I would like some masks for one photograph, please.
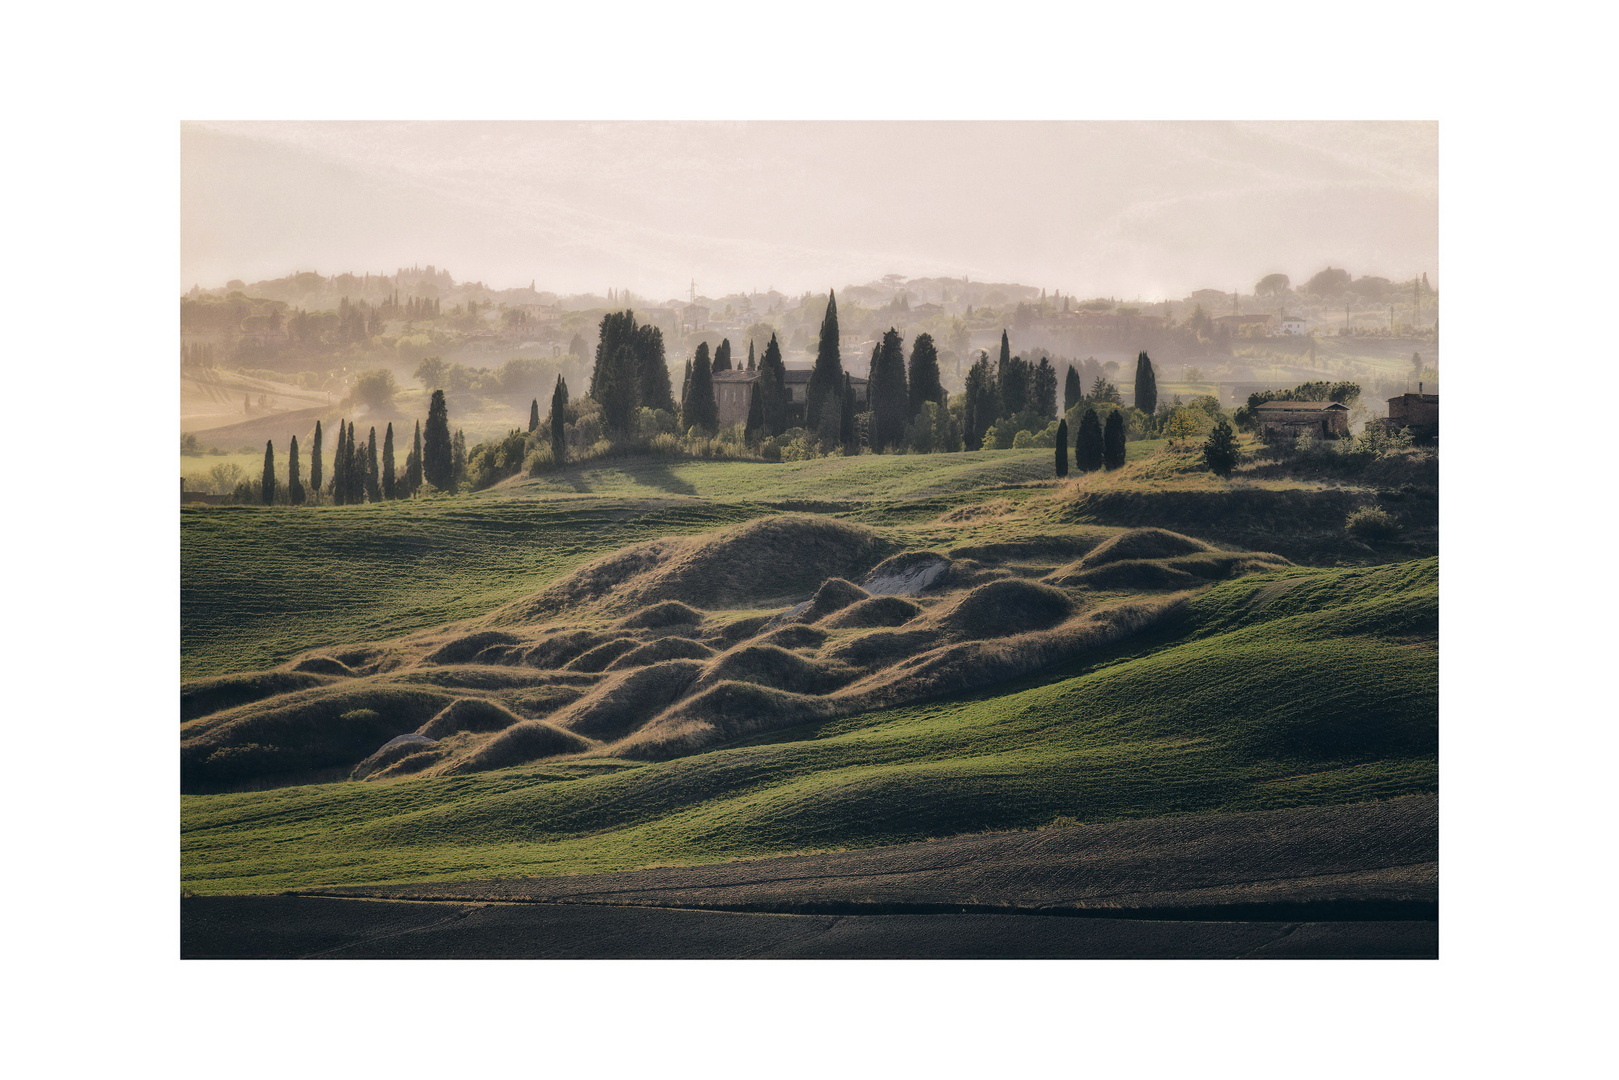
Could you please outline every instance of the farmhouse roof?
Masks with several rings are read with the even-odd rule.
[[[754,381],[760,373],[756,370],[750,371],[743,369],[729,369],[711,374],[714,382],[735,383]]]
[[[1260,410],[1283,411],[1321,411],[1331,409],[1336,409],[1348,411],[1348,408],[1340,403],[1329,401],[1288,401],[1275,400],[1262,403],[1256,408]]]

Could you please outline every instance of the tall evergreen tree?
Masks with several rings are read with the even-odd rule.
[[[566,411],[569,400],[568,388],[561,374],[558,374],[551,401],[550,418],[550,434],[553,457],[557,464],[561,464],[566,458],[566,440],[565,435]]]
[[[633,349],[638,329],[632,311],[610,312],[604,315],[599,326],[599,337],[587,396],[600,400],[597,384],[605,369],[615,363],[620,349],[627,346]]]
[[[407,457],[406,472],[406,496],[413,496],[420,488],[423,481],[423,465],[422,461],[423,445],[421,422],[417,420],[415,427],[412,449]]]
[[[435,390],[431,397],[425,429],[423,433],[422,468],[425,479],[440,490],[449,490],[453,481],[453,471],[451,435],[448,425],[447,404],[442,390]]]
[[[578,359],[583,360],[589,355],[588,348],[582,336],[576,333],[572,336],[569,346],[569,353]]]
[[[1139,352],[1135,374],[1134,397],[1136,407],[1150,417],[1156,412],[1157,406],[1156,380],[1153,366],[1146,351]]]
[[[711,435],[717,431],[717,407],[714,394],[710,361],[707,342],[700,342],[692,362],[690,378],[686,396],[682,405],[681,424],[682,431],[688,431],[695,427],[701,432]]]
[[[601,406],[604,422],[612,437],[621,440],[626,439],[633,434],[638,394],[639,371],[637,353],[631,344],[619,346],[617,353],[606,359],[598,369],[593,395]]]
[[[880,451],[900,447],[910,415],[910,409],[902,338],[892,326],[885,334],[874,352],[868,382],[869,408],[872,414],[871,444],[874,450]]]
[[[676,409],[671,386],[662,332],[659,327],[648,325],[639,328],[635,334],[636,356],[638,371],[638,406],[674,413]]]
[[[780,436],[787,429],[789,400],[786,384],[786,371],[777,337],[773,332],[759,363],[759,374],[754,393],[760,398],[765,433],[770,437]]]
[[[540,422],[540,417],[537,398],[531,400],[531,408],[529,420],[528,431],[531,433],[538,429]]]
[[[294,436],[290,440],[288,480],[289,500],[292,505],[302,505],[305,500],[305,493],[301,478],[298,439]]]
[[[452,471],[453,483],[457,491],[461,490],[463,485],[468,481],[468,451],[466,438],[462,429],[457,428],[452,440]]]
[[[334,448],[331,486],[334,505],[344,505],[347,501],[348,487],[344,469],[346,462],[346,421],[340,419],[337,435],[337,442]]]
[[[350,420],[348,425],[346,474],[349,479],[349,486],[347,496],[349,504],[360,504],[365,501],[366,491],[367,469],[364,449],[356,442],[356,424]]]
[[[1055,475],[1059,478],[1067,477],[1069,470],[1068,428],[1066,419],[1059,420],[1055,448]]]
[[[839,433],[845,454],[853,454],[858,452],[856,426],[855,397],[851,377],[845,372],[843,391],[840,397],[840,416]]]
[[[1110,413],[1106,426],[1104,437],[1104,465],[1109,470],[1114,470],[1123,466],[1126,458],[1126,440],[1122,411],[1114,410]]]
[[[684,364],[684,370],[680,400],[683,409],[689,389],[691,377],[692,361],[688,358]]]
[[[981,448],[985,432],[995,423],[999,413],[998,392],[994,372],[986,352],[980,351],[979,358],[970,369],[965,381],[963,442],[968,450],[977,450]]]
[[[1064,385],[1063,400],[1063,410],[1065,414],[1084,399],[1084,392],[1081,378],[1077,370],[1070,364],[1067,369]]]
[[[318,505],[322,489],[322,431],[321,422],[317,419],[311,452],[310,485],[314,500]]]
[[[274,501],[276,490],[276,483],[274,461],[273,442],[267,439],[261,482],[261,494],[264,505],[271,505]]]
[[[712,366],[712,372],[718,372],[731,370],[731,345],[726,337],[714,351]]]
[[[1011,417],[1023,412],[1034,404],[1030,400],[1030,367],[1019,355],[1008,358],[998,365],[997,378],[1002,416]]]
[[[748,348],[748,352],[746,366],[747,371],[755,371],[755,361],[754,342],[750,337]]]
[[[942,408],[946,405],[946,395],[941,383],[936,346],[930,334],[922,333],[917,336],[913,342],[908,371],[908,418],[914,418],[921,410],[923,403],[932,401]]]
[[[1203,455],[1208,468],[1217,475],[1223,477],[1228,477],[1239,460],[1235,435],[1229,422],[1221,418],[1203,446]]]
[[[383,447],[382,490],[383,499],[394,500],[398,496],[395,458],[394,435],[391,422],[387,425]]]
[[[377,439],[374,425],[369,432],[366,454],[366,496],[369,502],[381,502],[380,474]]]
[[[1000,347],[1000,351],[997,363],[997,374],[1004,371],[1010,362],[1012,357],[1009,345],[1009,340],[1007,332],[1003,327],[1003,332]]]
[[[1103,467],[1105,456],[1105,442],[1103,428],[1098,415],[1094,407],[1087,407],[1082,414],[1076,436],[1074,462],[1076,469],[1082,473],[1095,471]]]
[[[1049,419],[1057,412],[1056,404],[1057,378],[1055,369],[1046,358],[1042,357],[1032,372],[1030,400],[1029,404],[1042,418]]]
[[[755,381],[751,386],[751,392],[749,396],[749,406],[744,425],[744,440],[751,446],[764,436],[764,420],[763,401],[759,383]]]
[[[845,382],[839,345],[839,329],[834,293],[829,291],[829,302],[821,325],[816,359],[809,378],[806,390],[806,420],[808,429],[818,430],[821,410],[824,403],[835,400],[841,393]]]

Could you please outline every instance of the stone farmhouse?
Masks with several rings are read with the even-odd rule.
[[[1307,433],[1323,438],[1338,438],[1349,436],[1349,409],[1342,404],[1330,401],[1269,401],[1259,405],[1255,412],[1262,433],[1292,436]]]
[[[1388,410],[1387,425],[1394,430],[1409,428],[1415,440],[1424,442],[1437,440],[1439,431],[1439,395],[1421,393],[1421,383],[1418,392],[1404,394],[1387,400]]]
[[[719,426],[723,428],[746,422],[759,375],[758,370],[749,371],[732,369],[715,373],[713,379]],[[788,394],[788,426],[799,426],[804,423],[808,383],[811,369],[807,367],[787,367],[786,372],[786,387]],[[868,379],[851,376],[857,411],[865,411],[868,395]]]

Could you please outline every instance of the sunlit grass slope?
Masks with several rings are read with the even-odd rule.
[[[332,784],[182,799],[182,883],[196,892],[257,892],[287,888],[604,870],[889,843],[989,829],[1038,827],[1062,814],[1086,822],[1194,811],[1348,802],[1437,789],[1437,559],[1355,570],[1289,569],[1219,585],[1193,601],[1173,632],[1138,653],[1017,692],[871,713],[777,734],[772,740],[655,764],[597,761],[389,784]]]

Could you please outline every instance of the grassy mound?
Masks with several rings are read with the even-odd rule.
[[[904,552],[886,559],[872,570],[861,583],[870,595],[916,595],[939,583],[950,571],[952,561],[933,552],[923,551]]]
[[[824,620],[822,625],[831,628],[864,628],[900,626],[919,615],[922,610],[919,606],[898,596],[877,596],[851,605]]]
[[[524,666],[546,669],[560,668],[592,649],[612,639],[607,635],[581,629],[569,629],[556,632],[542,639],[523,653],[520,661]]]
[[[352,677],[357,673],[347,665],[333,657],[324,655],[318,655],[300,659],[291,666],[291,671],[345,677]]]
[[[430,685],[453,689],[500,691],[561,684],[587,684],[595,680],[588,674],[568,674],[507,666],[469,664],[444,667],[420,667],[389,676],[395,681]]]
[[[499,704],[478,698],[458,698],[418,729],[417,734],[435,740],[457,732],[490,732],[503,730],[523,720]]]
[[[520,639],[509,633],[493,630],[484,630],[458,637],[442,645],[424,658],[425,662],[439,664],[457,664],[471,661],[485,650],[495,646],[509,646],[517,644]]]
[[[677,600],[668,600],[642,609],[622,620],[619,625],[625,628],[661,628],[680,625],[696,625],[703,621],[705,613]]]
[[[538,593],[497,613],[497,622],[525,622],[548,617],[571,608],[600,602],[612,610],[628,611],[669,600],[711,608],[758,606],[802,594],[829,578],[861,575],[893,551],[895,544],[870,528],[839,520],[807,515],[785,514],[690,539],[664,539],[630,547],[585,566]]]
[[[711,637],[726,646],[734,645],[756,635],[774,618],[768,615],[759,616],[748,616],[723,624]]]
[[[636,667],[642,667],[663,661],[676,659],[705,660],[715,656],[715,651],[699,642],[676,636],[667,636],[632,649],[611,662],[605,670],[613,671]]]
[[[332,680],[313,673],[273,671],[213,677],[182,683],[180,695],[180,715],[182,722],[285,693],[328,684]]]
[[[826,632],[818,628],[801,624],[793,624],[776,629],[758,639],[760,644],[772,645],[785,649],[819,648],[827,638]]]
[[[636,638],[616,638],[608,641],[591,649],[577,657],[564,666],[565,670],[579,672],[597,673],[605,670],[608,665],[622,655],[638,647],[641,643]]]
[[[991,582],[974,588],[940,617],[939,624],[960,636],[971,638],[994,638],[1052,626],[1066,619],[1075,609],[1074,601],[1061,591],[1048,585],[1020,579],[1007,579]]]
[[[1184,570],[1174,568],[1159,560],[1131,559],[1112,562],[1090,568],[1082,568],[1075,572],[1065,568],[1047,578],[1052,584],[1063,586],[1082,586],[1098,590],[1113,591],[1144,591],[1189,589],[1201,584],[1200,580]]]
[[[182,725],[181,764],[182,790],[194,791],[335,767],[351,768],[386,740],[416,729],[452,700],[437,690],[345,683],[328,692],[306,691],[279,702],[249,705]]]
[[[1211,551],[1211,545],[1187,536],[1159,528],[1137,528],[1117,535],[1099,544],[1081,559],[1081,566],[1087,569],[1113,562],[1129,560],[1156,560]]]
[[[519,765],[538,760],[583,752],[592,746],[587,740],[571,732],[565,731],[544,721],[525,721],[498,734],[465,756],[449,762],[444,771],[447,775],[479,772]]]
[[[517,697],[513,703],[515,708],[523,713],[526,718],[533,719],[542,718],[579,699],[585,691],[577,687],[561,685],[554,685]]]
[[[841,578],[832,578],[821,584],[807,608],[797,616],[805,623],[815,622],[832,613],[868,598],[869,594],[863,589],[849,581]]]
[[[350,774],[350,780],[364,780],[413,755],[421,755],[425,758],[434,758],[437,754],[423,754],[430,748],[436,746],[438,740],[417,734],[408,734],[394,738],[356,765]]]
[[[831,707],[818,698],[751,683],[753,682],[719,682],[672,707],[616,748],[620,756],[657,760],[690,754],[746,736],[786,728],[831,715]]]
[[[690,658],[666,661],[625,673],[604,682],[573,704],[555,714],[551,719],[555,725],[596,740],[613,741],[631,733],[685,693],[704,666]]]
[[[906,631],[880,630],[838,642],[828,649],[826,655],[828,659],[860,667],[873,667],[885,665],[934,647],[939,643],[939,633],[930,629],[915,629]]]
[[[706,666],[698,683],[701,689],[726,680],[756,684],[801,694],[825,694],[850,682],[856,673],[840,664],[813,660],[778,646],[760,643],[744,645],[720,656]]]

